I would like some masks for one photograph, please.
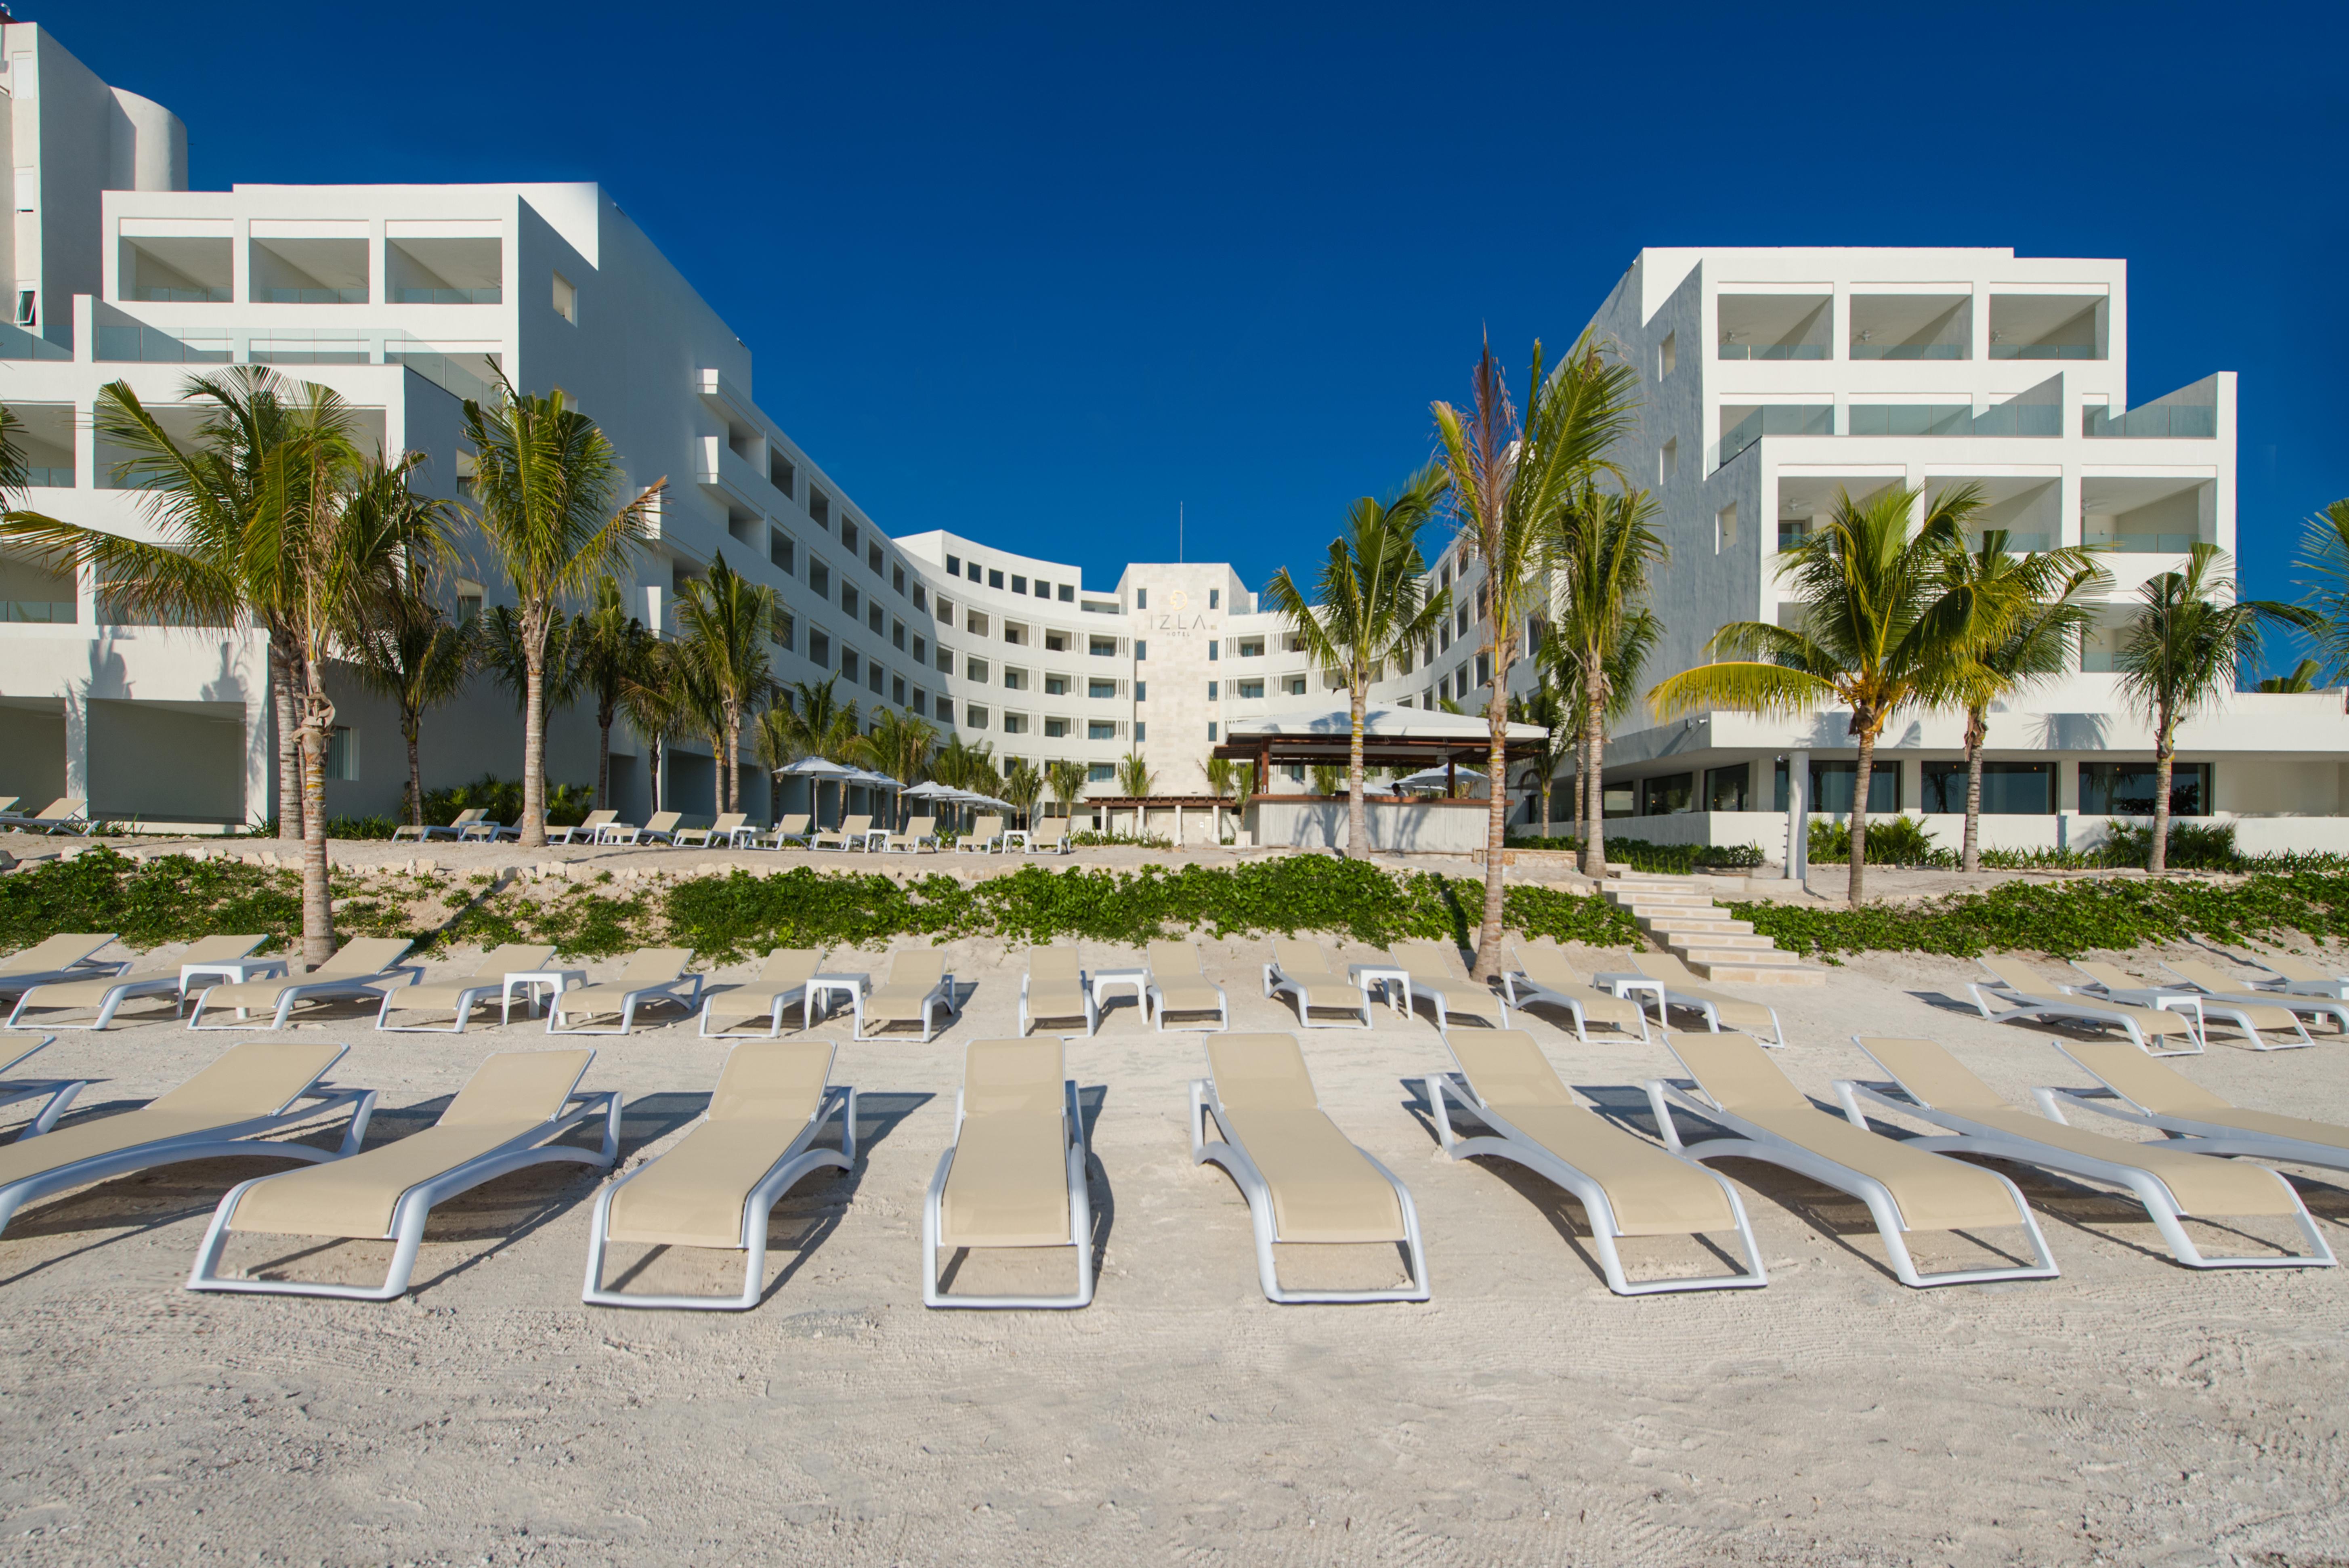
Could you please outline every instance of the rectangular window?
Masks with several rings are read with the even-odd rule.
[[[1237,647],[1237,656],[1245,658],[1262,657],[1266,651],[1266,644],[1262,637],[1241,639]]]
[[[892,692],[892,700],[902,706],[906,699],[906,686],[903,677],[893,676],[891,679]]]
[[[942,624],[952,625],[955,620],[955,603],[942,594],[936,601],[935,611],[936,619]]]
[[[828,666],[830,660],[830,644],[828,634],[812,627],[807,643],[807,658],[820,667]]]
[[[1676,368],[1676,331],[1667,333],[1659,348],[1659,378],[1668,377],[1673,374]]]
[[[1848,817],[1855,791],[1857,767],[1855,762],[1814,762],[1811,766],[1812,791],[1810,809],[1813,813]],[[1896,761],[1871,768],[1868,810],[1872,814],[1892,814],[1901,810],[1900,770]],[[1782,759],[1774,766],[1774,810],[1784,812],[1787,806],[1786,765]]]
[[[1236,682],[1236,694],[1240,701],[1260,700],[1264,695],[1264,682],[1260,679],[1248,679]]]
[[[1047,629],[1044,634],[1044,647],[1048,652],[1064,653],[1069,651],[1071,646],[1070,634],[1063,631]]]
[[[827,564],[814,557],[809,557],[807,572],[807,582],[812,591],[820,597],[829,597],[829,570]]]
[[[357,732],[348,727],[336,725],[330,732],[324,759],[324,776],[329,779],[356,780],[359,779],[359,743]]]
[[[1029,678],[1028,672],[1022,669],[1008,666],[1004,670],[1003,685],[1008,689],[1024,690],[1029,688]]]
[[[2154,812],[2157,773],[2152,762],[2137,763],[2081,763],[2079,769],[2080,806],[2081,812],[2149,817]],[[2169,806],[2173,817],[2209,815],[2211,787],[2210,763],[2174,763]]]
[[[922,716],[926,712],[927,694],[923,688],[914,687],[911,694],[910,707],[915,716]]]
[[[1089,765],[1088,771],[1088,782],[1092,783],[1112,782],[1114,777],[1114,769],[1113,764],[1096,762]]]
[[[918,634],[912,639],[912,655],[916,664],[927,665],[927,645],[926,639]]]
[[[1058,602],[1070,603],[1074,601],[1074,586],[1070,584],[1060,584],[1058,590]]]
[[[1135,592],[1135,610],[1143,610],[1147,609],[1147,588],[1137,588]]]
[[[867,561],[868,570],[878,578],[885,571],[885,559],[883,551],[877,542],[869,542],[867,547]]]
[[[1207,685],[1207,700],[1214,702],[1219,700],[1218,694],[1218,683],[1211,680]]]
[[[1050,600],[1052,596],[1052,585],[1042,579],[1037,579],[1034,585],[1034,595],[1040,599]]]
[[[575,325],[577,322],[577,291],[574,285],[558,272],[552,274],[552,304],[554,311],[562,319]]]
[[[1734,546],[1737,540],[1738,520],[1738,505],[1733,501],[1716,513],[1715,544],[1716,553],[1720,553]]]
[[[1113,699],[1117,695],[1117,686],[1115,681],[1111,679],[1094,678],[1088,681],[1088,696],[1092,699]]]
[[[1709,811],[1744,811],[1747,808],[1751,768],[1748,763],[1708,769],[1705,775],[1705,810]]]
[[[980,563],[974,560],[968,562],[965,574],[968,580],[975,583],[982,581],[982,569]]]
[[[1133,699],[1137,704],[1146,701],[1146,682],[1136,680],[1133,686]]]
[[[906,634],[905,623],[893,619],[891,623],[891,638],[893,646],[901,652],[906,648]]]
[[[1133,726],[1133,738],[1136,744],[1143,743],[1146,738],[1146,723],[1137,720]]]
[[[885,682],[885,672],[883,666],[876,663],[868,663],[868,687],[874,694],[878,695],[884,691]]]
[[[1003,717],[1002,729],[1007,734],[1016,734],[1026,733],[1029,727],[1028,716],[1007,712]]]
[[[892,578],[893,589],[902,596],[905,593],[905,574],[902,564],[892,567]]]
[[[1208,738],[1211,744],[1216,743],[1218,737],[1218,724],[1211,719],[1208,724]]]
[[[988,728],[989,721],[989,710],[984,705],[966,704],[965,712],[965,724],[967,727],[977,729]]]
[[[1069,722],[1066,718],[1047,717],[1044,721],[1044,734],[1047,738],[1062,738],[1068,735]]]
[[[936,667],[941,673],[951,674],[953,667],[953,656],[950,649],[941,645],[936,648]]]
[[[789,460],[771,451],[770,456],[770,480],[772,486],[785,497],[790,497],[794,493],[795,469]]]
[[[926,612],[927,608],[927,597],[926,588],[917,583],[913,590],[912,597],[915,609],[918,612]]]
[[[885,617],[881,605],[876,602],[867,601],[867,620],[868,629],[876,635],[882,633],[885,622]]]
[[[794,559],[794,542],[781,530],[770,530],[770,562],[775,568],[787,575],[795,574]]]
[[[1284,695],[1293,696],[1302,696],[1308,695],[1308,678],[1303,676],[1292,676],[1285,679],[1283,683]]]
[[[2054,811],[2053,764],[2044,762],[1982,762],[1982,811],[1986,814],[2046,815]],[[1968,771],[1963,762],[1927,761],[1920,766],[1921,809],[1928,813],[1963,814],[1969,786]]]
[[[977,658],[970,658],[966,661],[965,678],[974,683],[984,684],[990,679],[990,667],[988,661]]]
[[[1219,658],[1219,643],[1216,640],[1209,640],[1207,646],[1207,655],[1210,662],[1217,662]]]
[[[1089,653],[1091,656],[1116,656],[1118,650],[1115,637],[1093,636],[1089,639]]]
[[[1302,784],[1305,780],[1305,767],[1301,764],[1291,764],[1285,768],[1286,776],[1291,782]]]
[[[1070,679],[1065,676],[1047,674],[1044,679],[1044,691],[1047,696],[1067,696],[1070,689]]]
[[[839,673],[853,685],[860,676],[860,659],[855,651],[843,645],[840,652]]]
[[[1640,815],[1655,816],[1683,813],[1691,810],[1692,775],[1686,773],[1646,779],[1640,781]]]
[[[1088,739],[1094,741],[1107,741],[1116,739],[1116,727],[1113,721],[1092,720],[1088,723]]]
[[[861,601],[858,591],[854,586],[843,580],[840,592],[840,603],[842,610],[852,618],[857,614]]]
[[[1026,646],[1030,640],[1028,628],[1023,624],[1016,623],[1006,623],[1003,633],[1003,639],[1007,644]]]
[[[962,570],[962,562],[959,557],[950,553],[947,557],[947,569],[949,575],[959,576]]]
[[[1475,657],[1476,686],[1483,686],[1488,685],[1492,679],[1491,667],[1491,655],[1480,652]]]
[[[986,614],[974,611],[967,613],[965,624],[966,630],[972,634],[985,638],[989,633],[989,619]]]
[[[840,523],[839,535],[842,544],[854,555],[859,542],[859,527],[854,520],[843,514]]]
[[[829,529],[830,509],[830,500],[824,493],[812,485],[808,492],[808,508],[812,520],[820,527]]]
[[[793,649],[795,626],[793,616],[788,609],[778,606],[773,612],[771,621],[771,639],[787,651]]]
[[[1012,593],[1025,594],[1027,591],[1027,578],[1021,574],[1013,574],[1010,580]]]
[[[1677,468],[1677,438],[1666,439],[1660,449],[1659,456],[1658,480],[1660,485],[1669,481],[1675,476]]]
[[[1001,570],[990,569],[988,573],[988,585],[993,589],[1002,589],[1004,585],[1004,574]]]
[[[1208,594],[1208,608],[1212,610],[1219,608],[1220,589],[1210,589]]]
[[[1137,662],[1145,662],[1148,657],[1148,645],[1146,640],[1138,640],[1134,643],[1134,657]]]

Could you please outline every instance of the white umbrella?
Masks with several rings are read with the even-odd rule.
[[[821,805],[816,796],[823,782],[829,780],[842,786],[841,802],[844,812],[844,790],[847,784],[857,781],[862,778],[861,770],[838,763],[819,756],[810,756],[775,770],[777,776],[804,778],[810,781],[812,808]]]

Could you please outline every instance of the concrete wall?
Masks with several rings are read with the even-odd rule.
[[[0,705],[0,794],[18,795],[17,810],[36,810],[67,792],[67,731],[62,702],[47,712],[12,704]]]
[[[100,699],[86,706],[89,810],[93,819],[117,821],[135,820],[242,824],[251,818],[245,796],[245,710],[241,703],[166,706],[160,703]]]
[[[1467,853],[1485,848],[1490,820],[1484,802],[1421,801],[1405,804],[1366,804],[1372,849],[1407,853]],[[1257,799],[1248,805],[1246,820],[1256,845],[1313,848],[1345,848],[1349,832],[1348,805],[1344,799],[1302,797],[1292,799]]]

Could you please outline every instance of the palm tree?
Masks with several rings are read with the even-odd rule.
[[[1591,682],[1583,675],[1581,661],[1555,638],[1551,643],[1577,759],[1573,815],[1574,835],[1588,845],[1596,832],[1603,834],[1604,809],[1603,780],[1595,769],[1594,757],[1604,758],[1603,737],[1610,727],[1630,710],[1645,664],[1662,637],[1663,624],[1652,611],[1643,608],[1625,620],[1603,660],[1603,687],[1607,694],[1605,708],[1594,711],[1590,703]],[[1600,738],[1596,748],[1592,743],[1594,733]]]
[[[526,673],[524,705],[523,807],[519,842],[525,849],[545,842],[545,655],[564,602],[626,561],[649,538],[666,480],[657,480],[635,499],[616,507],[623,475],[616,454],[604,433],[558,390],[543,396],[520,394],[500,377],[500,400],[489,408],[470,398],[464,404],[464,438],[474,452],[474,517],[483,533],[503,560],[512,587]]]
[[[1442,466],[1431,462],[1383,504],[1371,497],[1359,498],[1349,510],[1347,532],[1332,542],[1310,603],[1284,567],[1271,579],[1266,596],[1310,659],[1349,689],[1350,725],[1347,783],[1350,857],[1367,859],[1371,852],[1363,791],[1364,721],[1369,689],[1408,650],[1433,634],[1449,611],[1448,593],[1427,593],[1427,570],[1415,543],[1417,532],[1433,518],[1447,481]]]
[[[618,703],[632,727],[652,748],[649,763],[650,809],[655,815],[665,810],[663,780],[667,743],[691,728],[690,699],[673,644],[656,640],[647,646],[636,671],[624,681]]]
[[[1615,685],[1619,666],[1629,663],[1635,669],[1661,631],[1645,607],[1651,570],[1669,557],[1668,548],[1654,525],[1655,505],[1646,490],[1606,492],[1586,483],[1569,505],[1552,514],[1547,547],[1558,586],[1555,640],[1582,683],[1581,700],[1575,705],[1584,726],[1581,750],[1587,760],[1581,869],[1595,879],[1606,875],[1603,787],[1592,810],[1590,783],[1602,779],[1607,723],[1624,710]]]
[[[2303,658],[2286,676],[2263,677],[2257,682],[2255,689],[2261,693],[2273,694],[2307,693],[2316,690],[2324,666],[2316,658]]]
[[[1005,773],[1002,784],[1003,797],[1021,810],[1021,826],[1032,827],[1034,808],[1044,789],[1042,777],[1028,758],[1014,759]]]
[[[1348,770],[1341,769],[1335,765],[1316,763],[1309,769],[1310,789],[1314,795],[1326,798],[1337,795],[1348,779]]]
[[[2301,555],[2295,563],[2303,573],[2304,602],[2322,618],[2313,634],[2327,684],[2349,682],[2349,498],[2334,501],[2304,522]],[[2349,703],[2349,692],[2344,692],[2344,703]]]
[[[1085,764],[1070,759],[1059,759],[1048,763],[1043,771],[1046,784],[1053,798],[1062,805],[1064,817],[1073,818],[1073,806],[1081,799],[1089,782],[1089,770]]]
[[[574,656],[569,661],[579,695],[594,698],[599,732],[595,804],[600,809],[610,809],[610,736],[627,683],[637,676],[655,640],[640,620],[627,613],[623,588],[616,577],[607,573],[597,579],[587,608],[571,621],[566,637]]]
[[[1792,580],[1802,615],[1798,629],[1752,621],[1724,624],[1710,641],[1710,651],[1733,657],[1675,674],[1649,692],[1649,704],[1660,718],[1709,706],[1759,714],[1792,716],[1831,704],[1849,707],[1857,755],[1850,822],[1849,901],[1855,908],[1864,902],[1867,808],[1875,747],[1889,721],[1907,707],[1932,702],[1951,650],[1976,643],[1982,634],[1961,617],[1970,600],[1951,594],[1942,573],[1949,554],[1962,547],[1963,523],[1980,503],[1979,491],[1964,486],[1938,496],[1913,538],[1909,526],[1920,492],[1891,485],[1862,503],[1839,491],[1832,521],[1781,557],[1780,575]]]
[[[677,606],[680,652],[713,700],[719,725],[716,758],[721,770],[719,810],[738,809],[741,727],[744,718],[780,687],[773,676],[769,636],[778,599],[774,588],[751,583],[727,565],[720,549],[708,574],[687,582]]]
[[[2259,655],[2264,625],[2272,622],[2320,635],[2327,630],[2324,616],[2317,611],[2280,602],[2237,599],[2229,558],[2213,544],[2196,542],[2185,572],[2162,573],[2139,586],[2140,607],[2124,630],[2114,665],[2124,696],[2154,727],[2156,767],[2155,818],[2148,868],[2157,874],[2165,871],[2177,724],[2236,686],[2240,671]]]
[[[932,779],[950,788],[976,793],[991,791],[999,787],[1001,776],[993,758],[991,742],[982,741],[973,745],[956,733],[934,753],[928,765]]]
[[[794,716],[790,708],[780,701],[762,711],[753,725],[753,752],[762,769],[768,772],[770,784],[770,821],[781,822],[782,815],[782,780],[779,771],[802,757],[792,729]]]
[[[1527,780],[1535,789],[1541,839],[1550,837],[1552,780],[1582,738],[1573,725],[1574,709],[1561,691],[1555,663],[1546,663],[1537,686],[1530,695],[1510,697],[1510,722],[1537,725],[1545,730],[1545,739],[1530,759]]]
[[[420,729],[423,714],[457,697],[472,676],[475,622],[452,624],[429,592],[429,580],[411,569],[397,593],[383,599],[358,631],[350,651],[361,683],[396,704],[409,760],[408,815],[411,825],[422,827]],[[445,521],[445,505],[407,493],[396,504],[435,509]]]
[[[2097,566],[2093,552],[2076,546],[2018,556],[2005,550],[2006,531],[1988,530],[1977,552],[1957,548],[1945,562],[1944,579],[1954,599],[1973,596],[1979,603],[1957,606],[1956,618],[1976,624],[1983,637],[1979,645],[1949,647],[1950,662],[1939,695],[1965,708],[1968,783],[1961,861],[1965,873],[1979,872],[1982,758],[1990,706],[2013,698],[2031,686],[2076,668],[2078,646],[2095,616],[2089,597],[2101,598],[2110,588],[2110,578]]]
[[[926,719],[885,707],[876,715],[870,733],[862,738],[861,749],[874,769],[908,785],[921,782],[936,743],[937,730]]]
[[[1528,380],[1530,402],[1520,422],[1487,341],[1473,376],[1471,406],[1464,412],[1441,401],[1433,405],[1450,490],[1466,553],[1484,568],[1486,593],[1482,641],[1489,682],[1488,817],[1484,909],[1474,975],[1486,980],[1500,972],[1504,883],[1503,857],[1507,811],[1506,769],[1507,687],[1557,514],[1601,472],[1615,472],[1606,454],[1634,420],[1637,372],[1604,353],[1587,331],[1560,363],[1546,371],[1540,344],[1534,345]]]
[[[526,713],[530,693],[532,659],[523,615],[512,606],[498,605],[487,608],[478,619],[475,630],[477,665],[492,676],[500,687],[512,695],[518,713]],[[577,618],[558,618],[551,624],[541,648],[543,708],[548,715],[574,705],[585,690],[581,651],[574,639]]]
[[[1154,781],[1143,757],[1137,752],[1129,752],[1117,766],[1118,787],[1123,794],[1134,799],[1146,798],[1152,794]]]
[[[850,761],[862,738],[857,703],[840,701],[835,693],[836,677],[828,677],[820,684],[797,682],[787,689],[783,725],[795,758],[817,756],[842,762]],[[819,788],[810,785],[811,817],[820,820]],[[844,813],[844,785],[842,806]]]

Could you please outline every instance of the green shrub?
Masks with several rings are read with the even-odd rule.
[[[1605,846],[1609,861],[1639,872],[1663,874],[1690,874],[1702,869],[1751,869],[1764,864],[1764,851],[1754,845],[1666,845],[1638,839],[1608,837]],[[1576,837],[1511,836],[1506,841],[1509,848],[1580,852],[1583,841]]]
[[[1870,865],[1955,867],[1959,862],[1953,851],[1936,848],[1917,818],[1890,815],[1868,820],[1867,836],[1867,859]],[[1816,863],[1848,863],[1850,856],[1850,832],[1847,820],[1814,818],[1809,826],[1809,858]]]
[[[422,819],[429,825],[445,824],[464,810],[483,810],[490,820],[507,826],[518,822],[523,811],[523,789],[520,779],[502,779],[487,773],[472,783],[425,791]],[[546,789],[547,820],[552,826],[578,825],[594,808],[592,786],[549,782]]]
[[[329,839],[350,840],[388,840],[393,837],[398,823],[390,817],[376,815],[364,818],[338,817],[328,819],[327,834]]]
[[[71,859],[29,864],[0,879],[0,947],[18,950],[62,932],[116,932],[129,947],[143,949],[212,934],[266,933],[272,951],[300,932],[299,874],[236,862],[171,856],[137,862],[103,847],[94,847]]]

